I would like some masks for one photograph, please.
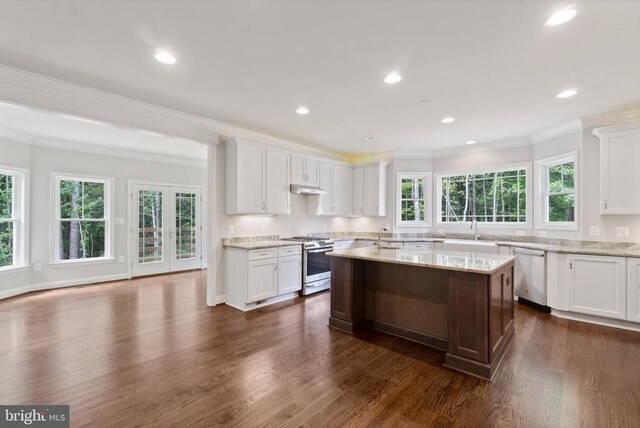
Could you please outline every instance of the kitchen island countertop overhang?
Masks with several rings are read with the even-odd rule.
[[[513,298],[514,256],[506,255],[444,250],[417,250],[374,248],[369,247],[347,250],[338,250],[328,253],[331,257],[331,309],[328,326],[350,334],[362,327],[368,327],[446,351],[444,366],[489,380],[493,379],[514,337],[514,302]]]

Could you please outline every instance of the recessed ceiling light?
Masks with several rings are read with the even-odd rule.
[[[384,82],[390,84],[394,84],[399,82],[404,78],[396,71],[394,71],[390,73],[384,78]]]
[[[442,123],[450,123],[455,121],[456,119],[453,117],[446,117],[441,120]]]
[[[99,121],[85,118],[71,115],[63,114],[58,114],[59,116],[81,122],[85,123],[101,125],[106,125],[106,123]]]
[[[563,24],[569,21],[575,17],[577,13],[577,11],[574,5],[571,5],[552,14],[546,21],[546,26],[555,26]]]
[[[304,106],[300,106],[296,109],[296,113],[300,115],[305,115],[309,113],[310,112],[308,108]]]
[[[154,56],[156,60],[164,64],[175,64],[177,61],[175,57],[171,54],[165,51],[157,51]]]
[[[374,140],[376,137],[372,135],[368,135],[364,137],[366,141],[367,140]]]
[[[565,90],[556,95],[557,98],[568,98],[573,96],[577,94],[577,89],[567,89],[569,90]]]
[[[474,144],[477,142],[474,140],[469,140],[468,142],[467,140],[465,144],[470,145]]]

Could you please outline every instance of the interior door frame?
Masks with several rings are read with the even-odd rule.
[[[203,186],[165,182],[147,181],[141,180],[129,179],[127,182],[127,221],[126,227],[127,235],[127,275],[130,280],[133,276],[133,258],[134,254],[132,250],[133,241],[132,236],[133,223],[137,221],[135,206],[133,202],[133,188],[135,185],[142,186],[159,186],[186,189],[193,189],[199,191],[200,195],[200,215],[201,229],[199,234],[200,238],[200,247],[201,257],[200,269],[205,269],[207,265],[203,250],[207,247],[206,238],[206,225],[203,221],[206,217],[206,211],[205,190]]]

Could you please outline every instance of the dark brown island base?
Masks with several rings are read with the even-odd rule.
[[[356,249],[334,251],[328,254],[332,256],[331,308],[329,326],[351,334],[359,327],[369,327],[446,351],[445,366],[488,380],[493,379],[502,360],[514,337],[514,299],[512,282],[515,256],[436,250],[381,249],[368,247]]]

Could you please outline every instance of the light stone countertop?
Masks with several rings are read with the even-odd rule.
[[[431,268],[485,274],[491,274],[504,267],[515,260],[515,256],[496,254],[476,253],[446,250],[421,250],[399,249],[381,249],[367,247],[355,249],[335,250],[326,254],[330,256],[374,261],[388,263]]]

